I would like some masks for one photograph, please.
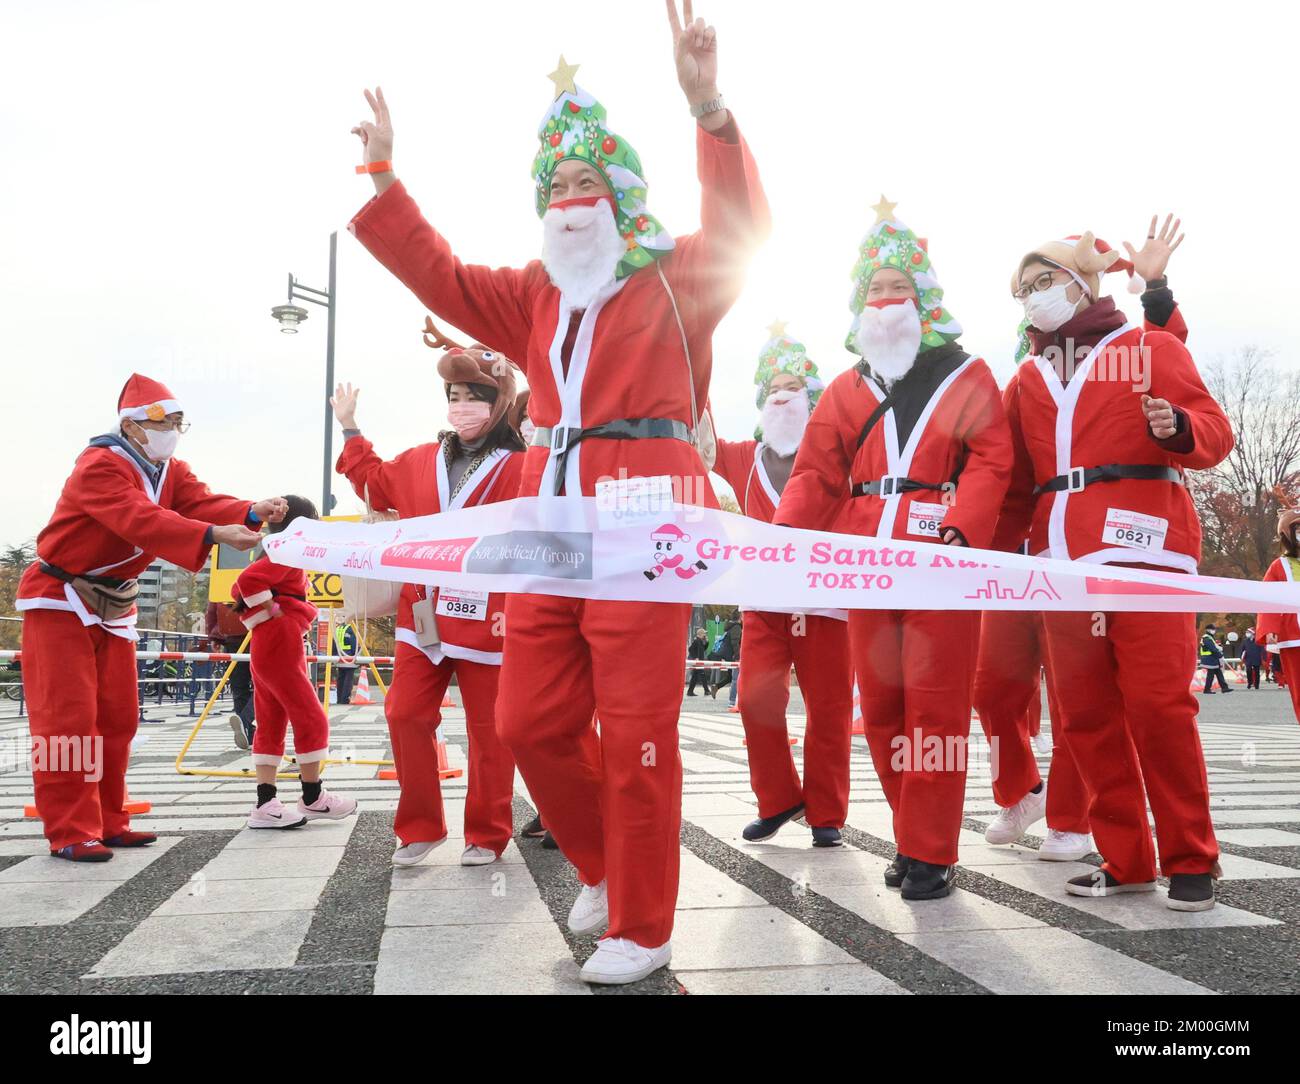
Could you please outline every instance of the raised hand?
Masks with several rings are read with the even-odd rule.
[[[1153,215],[1149,226],[1147,240],[1140,252],[1127,241],[1123,243],[1134,266],[1135,272],[1145,283],[1163,277],[1172,252],[1183,242],[1184,235],[1180,233],[1181,219],[1175,220],[1172,214],[1168,214],[1157,235],[1158,215]]]
[[[330,402],[337,420],[344,429],[357,429],[355,414],[359,390],[350,384],[339,383],[336,388],[335,394],[331,397]]]
[[[289,511],[287,501],[282,497],[274,497],[253,504],[253,512],[262,522],[271,523],[281,523]]]
[[[666,0],[669,23],[672,34],[674,57],[679,83],[690,104],[696,106],[717,97],[717,52],[716,33],[714,27],[693,16],[692,0],[683,0],[682,18],[678,17],[677,0]]]
[[[373,112],[373,121],[363,120],[350,130],[361,139],[364,149],[364,159],[366,163],[391,159],[393,148],[393,131],[388,108],[385,101],[382,89],[377,87],[374,93],[367,89],[363,92]]]

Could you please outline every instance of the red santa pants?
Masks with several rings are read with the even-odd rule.
[[[1280,658],[1285,682],[1284,687],[1289,689],[1296,718],[1300,722],[1300,648],[1283,648],[1277,653]],[[1266,654],[1266,664],[1271,666],[1271,657]]]
[[[1197,702],[1189,687],[1197,658],[1194,614],[1114,613],[1049,613],[1045,617],[1050,669],[1056,683],[1068,745],[1091,794],[1090,827],[1106,869],[1121,882],[1145,882],[1157,876],[1146,808],[1148,798],[1154,816],[1162,874],[1210,872],[1219,855],[1210,816],[1207,776],[1196,724]]]
[[[139,714],[135,642],[106,632],[100,625],[83,626],[79,618],[67,610],[31,609],[23,614],[22,675],[32,737],[34,801],[51,849],[119,835],[129,828],[129,817],[124,811],[130,742],[136,732]]]
[[[386,697],[385,710],[400,788],[393,830],[403,844],[438,841],[448,834],[438,772],[436,732],[441,720],[441,705],[453,675],[457,678],[466,716],[469,767],[464,823],[465,844],[488,848],[500,856],[513,836],[514,760],[497,733],[496,712],[500,666],[447,658],[436,664],[410,643],[397,642],[393,680]]]
[[[1045,660],[1042,615],[1034,611],[987,611],[982,615],[979,653],[974,686],[974,705],[987,740],[997,743],[996,757],[991,757],[993,794],[998,806],[1011,807],[1042,782],[1029,738],[1033,732],[1029,721],[1040,717],[1040,671]],[[1049,673],[1047,685],[1053,744],[1046,818],[1049,829],[1084,834],[1089,833],[1089,796],[1069,747],[1058,706],[1054,683]]]
[[[288,616],[267,619],[253,628],[250,648],[256,725],[251,757],[256,765],[279,765],[285,752],[286,730],[292,725],[296,761],[300,763],[313,763],[327,758],[329,741],[327,717],[306,670],[303,636],[305,630],[301,621]]]
[[[769,817],[803,803],[808,826],[842,828],[846,820],[849,795],[852,712],[852,671],[849,656],[847,622],[828,617],[748,611],[743,614],[740,668],[744,678],[737,698],[746,738],[751,784],[758,801],[759,817]],[[808,714],[804,746],[804,778],[802,786],[788,740],[786,715],[790,690],[790,667],[793,662]]]
[[[979,612],[907,611],[850,611],[849,623],[850,643],[867,741],[882,788],[893,812],[894,837],[900,855],[939,865],[955,864],[963,809],[974,669],[979,629]]]
[[[534,595],[509,595],[506,603],[507,630],[498,709],[499,725],[544,822],[585,885],[607,881],[610,920],[606,936],[629,939],[645,947],[657,947],[670,939],[678,890],[682,776],[677,737],[690,611],[689,605],[580,600]],[[593,712],[599,715],[599,736],[593,724]]]

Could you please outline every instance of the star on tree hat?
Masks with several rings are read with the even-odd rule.
[[[119,420],[149,421],[162,421],[168,414],[182,412],[183,408],[172,392],[160,382],[134,372],[126,382],[119,396],[118,402]]]
[[[608,129],[605,108],[572,80],[578,66],[567,64],[561,56],[559,67],[551,75],[557,95],[538,127],[539,147],[532,166],[538,216],[543,218],[548,206],[551,185],[558,163],[573,158],[593,166],[604,177],[613,199],[617,227],[628,247],[617,268],[616,277],[623,278],[673,250],[674,240],[646,209],[647,188],[639,156],[625,140]]]
[[[936,277],[927,250],[927,243],[894,216],[895,203],[882,198],[873,208],[877,217],[870,231],[859,246],[859,256],[851,274],[854,284],[849,306],[854,315],[845,345],[852,353],[858,353],[855,341],[871,278],[884,266],[906,274],[916,290],[922,330],[921,351],[955,340],[963,330],[943,302],[943,290]]]
[[[815,362],[808,358],[804,344],[789,337],[785,332],[785,322],[777,321],[768,327],[769,337],[761,351],[754,381],[758,388],[755,405],[761,409],[771,391],[771,383],[778,374],[787,374],[800,378],[808,389],[810,406],[815,406],[824,388]]]

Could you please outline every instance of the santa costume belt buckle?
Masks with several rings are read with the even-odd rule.
[[[562,455],[567,451],[569,444],[569,437],[570,431],[568,427],[560,426],[556,426],[551,430],[550,437],[550,450],[552,455]]]
[[[879,496],[882,500],[891,498],[897,496],[902,492],[901,483],[905,480],[903,476],[885,475],[879,481]]]
[[[1086,468],[1082,467],[1072,467],[1065,476],[1066,484],[1065,491],[1068,493],[1074,493],[1082,491],[1086,486]]]

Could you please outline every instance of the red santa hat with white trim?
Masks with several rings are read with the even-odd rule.
[[[183,411],[181,404],[167,387],[159,382],[134,372],[128,379],[119,396],[118,402],[119,420],[148,421],[161,421],[169,414]]]
[[[661,526],[651,534],[651,540],[684,543],[690,541],[690,537],[674,524],[668,523]]]

